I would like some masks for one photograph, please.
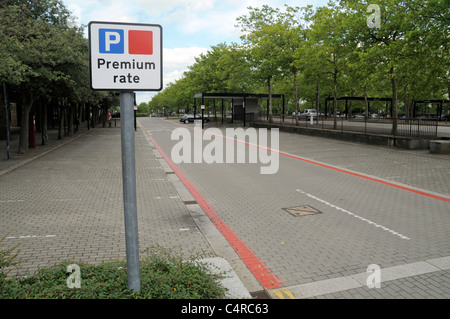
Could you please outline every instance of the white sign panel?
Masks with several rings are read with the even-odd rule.
[[[91,88],[95,90],[114,91],[161,91],[163,83],[162,78],[162,27],[159,25],[103,22],[96,22],[94,21],[89,23],[89,44]]]

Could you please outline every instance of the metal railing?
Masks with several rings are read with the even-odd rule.
[[[352,119],[345,118],[345,116],[336,118],[330,117],[325,118],[324,116],[314,117],[312,123],[310,118],[300,118],[297,126],[295,116],[278,116],[272,116],[272,123],[275,124],[322,130],[332,130],[344,132],[354,132],[368,134],[391,135],[408,137],[429,138],[437,137],[439,125],[445,124],[433,119],[423,119],[417,118],[409,119],[397,118],[397,131],[393,132],[393,118],[381,119],[351,118]],[[251,120],[253,122],[268,123],[268,119],[267,114],[260,114]]]

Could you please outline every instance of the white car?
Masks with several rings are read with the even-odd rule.
[[[299,119],[303,119],[305,118],[309,119],[311,116],[316,117],[317,117],[317,110],[315,109],[306,109],[301,113],[298,115]]]

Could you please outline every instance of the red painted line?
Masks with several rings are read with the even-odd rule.
[[[170,159],[151,136],[147,134],[155,146],[180,180],[185,186],[216,227],[236,252],[263,287],[269,289],[277,288],[281,286],[281,280],[275,277],[259,258],[251,251],[223,221],[217,214],[213,208],[190,181],[188,180],[177,166]]]
[[[213,223],[233,248],[260,283],[264,287],[269,289],[281,287],[281,280],[275,277],[262,262],[237,236],[223,221],[217,214],[210,204],[206,200],[195,187],[184,175],[181,171],[171,160],[159,146],[153,138],[147,134],[166,161],[191,194]],[[231,140],[268,151],[277,153],[283,156],[298,160],[325,168],[386,185],[392,187],[410,192],[427,197],[450,203],[450,199],[395,184],[375,178],[352,172],[310,160],[301,157],[262,147],[234,139]],[[225,136],[219,136],[225,139],[231,139]],[[181,126],[181,124],[170,122],[174,124]]]
[[[446,202],[450,203],[450,199],[436,195],[420,191],[407,187],[399,185],[389,182],[385,181],[375,178],[352,172],[342,169],[331,166],[306,159],[297,156],[279,152],[282,155],[288,157],[306,162],[312,164],[326,168],[350,175],[368,180],[386,185],[392,187],[400,189],[417,194]]]

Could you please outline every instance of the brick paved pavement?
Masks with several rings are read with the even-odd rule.
[[[260,164],[226,164],[212,165],[183,163],[179,165],[188,178],[192,181],[225,222],[268,266],[276,275],[282,278],[284,288],[362,273],[371,264],[379,264],[382,269],[450,255],[450,243],[448,235],[450,228],[449,203],[386,185],[310,164],[306,162],[282,156],[280,160],[280,169],[277,175],[259,175]],[[448,195],[448,170],[449,157],[429,155],[423,152],[400,151],[388,148],[363,145],[285,133],[280,133],[280,150],[337,167],[346,168],[403,186],[409,186],[434,194]],[[167,132],[177,126],[171,121],[156,122],[146,118],[144,125],[154,129],[153,136],[168,155],[174,143]],[[298,205],[311,205],[323,213],[315,216],[292,217],[282,209]],[[444,287],[445,297],[450,293]],[[395,285],[396,279],[388,284]],[[399,174],[397,180],[393,173]]]
[[[331,164],[339,167],[377,176],[381,178],[432,191],[443,194],[450,195],[450,156],[430,154],[429,150],[416,150],[412,151],[392,148],[347,142],[338,140],[313,137],[302,137],[299,145],[299,136],[296,134],[281,133],[280,135],[280,140],[283,141],[283,150],[288,153],[296,154],[311,159]]]
[[[309,283],[326,281],[364,272],[369,264],[375,263],[387,268],[450,255],[448,204],[354,178],[286,158],[280,158],[280,173],[274,176],[259,175],[259,165],[241,164],[202,165],[182,164],[181,168],[225,221],[240,237],[283,281],[284,287],[293,289]],[[2,234],[13,229],[7,241],[11,245],[24,239],[22,256],[30,258],[21,271],[28,271],[67,259],[76,259],[96,263],[106,260],[125,257],[121,184],[120,129],[106,128],[85,132],[69,143],[11,171],[1,161],[0,172],[0,230]],[[139,231],[141,249],[157,244],[169,247],[181,247],[185,250],[205,251],[207,255],[218,255],[227,258],[250,291],[261,289],[221,236],[212,230],[206,217],[185,191],[141,130],[137,130],[136,143]],[[447,169],[448,157],[376,147],[281,133],[282,151],[445,195],[449,194]],[[382,290],[359,287],[322,295],[327,298],[388,298],[392,295],[413,298],[424,293],[420,282],[437,287],[426,296],[449,298],[448,269],[384,282]],[[142,123],[168,154],[174,142],[169,139],[174,123],[158,119],[141,119]],[[319,215],[294,218],[281,209],[300,204],[309,204],[322,211]],[[403,239],[394,233],[399,233],[410,239]]]
[[[450,271],[446,271],[441,271],[403,278],[393,281],[382,283],[380,289],[375,288],[361,287],[313,297],[311,299],[450,299]]]
[[[5,241],[7,246],[23,242],[20,257],[27,260],[16,273],[23,274],[65,260],[80,261],[95,263],[125,257],[124,224],[123,212],[120,133],[120,128],[98,128],[78,133],[77,138],[65,139],[66,145],[53,150],[55,144],[45,150],[39,149],[8,163],[3,160],[0,172],[0,234],[5,235],[11,231]],[[181,249],[185,255],[204,252],[205,256],[215,256],[212,247],[196,225],[190,212],[181,199],[175,187],[142,132],[138,130],[136,134],[136,152],[137,194],[140,250],[159,245],[177,250]]]

